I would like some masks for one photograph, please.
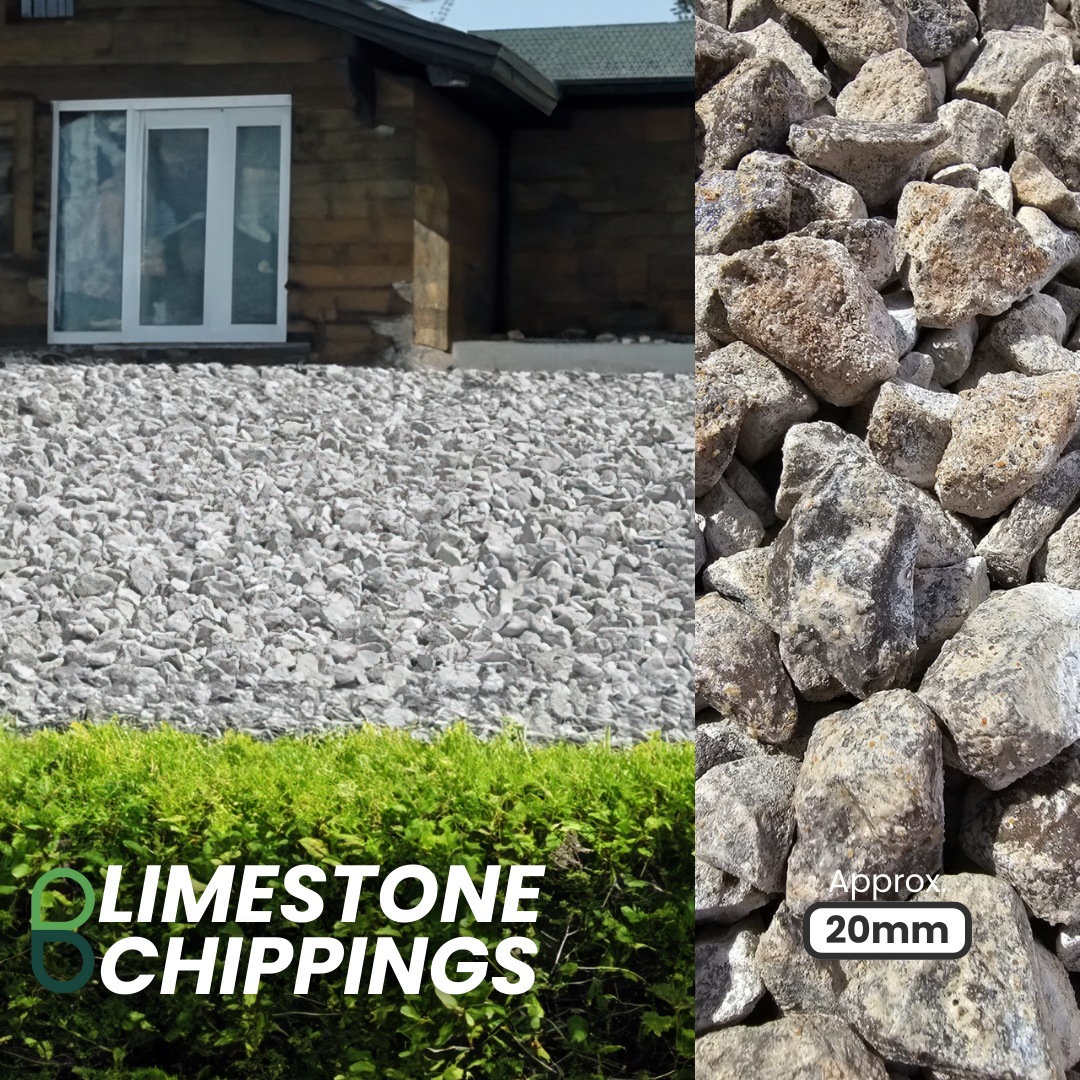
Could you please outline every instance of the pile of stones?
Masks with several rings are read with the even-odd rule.
[[[464,718],[486,735],[515,718],[533,738],[641,740],[652,730],[689,739],[693,627],[687,506],[691,464],[691,377],[406,372],[353,367],[87,363],[46,364],[10,355],[0,372],[0,710],[25,726],[118,715],[212,733],[231,728],[262,735],[374,722],[427,733]]]
[[[1051,0],[697,0],[696,571],[698,1076],[713,1080],[754,1076],[840,1080],[1076,1080],[1080,1040],[1080,682],[1080,132],[1080,3]],[[956,900],[971,909],[974,944],[962,959],[815,959],[802,946],[802,916],[813,902],[853,898],[836,888],[837,872],[893,878],[881,901]]]

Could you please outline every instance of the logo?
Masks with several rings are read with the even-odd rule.
[[[45,989],[59,993],[71,993],[83,987],[94,973],[95,959],[90,945],[82,935],[72,932],[91,918],[95,905],[94,893],[89,880],[82,874],[72,869],[61,868],[48,871],[35,884],[31,898],[31,961],[33,974]],[[42,917],[42,896],[45,886],[60,878],[68,878],[78,883],[84,895],[83,909],[77,917],[61,922],[45,921]],[[74,944],[82,956],[82,966],[78,975],[67,981],[58,980],[49,975],[44,966],[44,945],[50,942]]]
[[[204,937],[202,957],[195,957],[183,936],[169,936],[162,952],[150,938],[128,934],[113,942],[102,954],[99,984],[110,993],[128,995],[144,990],[157,979],[156,972],[121,979],[116,962],[128,952],[163,961],[159,993],[173,995],[180,972],[198,973],[197,994],[209,993],[217,975],[221,995],[235,993],[247,944],[243,994],[257,994],[262,977],[289,971],[294,980],[294,993],[306,995],[312,977],[342,970],[346,996],[364,993],[381,995],[389,977],[407,994],[419,994],[426,970],[435,989],[449,995],[472,989],[487,978],[498,993],[524,994],[533,986],[535,971],[516,954],[537,955],[538,942],[522,934],[502,938],[489,959],[489,946],[474,936],[457,936],[442,942],[422,934],[409,942],[387,933],[346,938],[304,935],[297,941],[281,936],[246,935],[226,934],[223,967],[217,963],[222,936]],[[291,925],[308,924],[321,917],[328,899],[302,882],[327,883],[328,873],[317,865],[292,866],[282,875],[280,865],[218,865],[207,883],[194,881],[187,865],[172,865],[160,898],[161,865],[146,866],[138,911],[118,911],[123,865],[108,865],[97,923],[174,925],[182,907],[184,924],[225,923],[232,909],[236,923],[269,924],[274,913],[260,904],[274,897],[276,887],[305,905],[278,904],[278,915]],[[400,865],[384,875],[382,866],[335,864],[331,877],[344,879],[344,894],[333,898],[335,922],[356,923],[360,904],[377,905],[389,924],[409,924],[432,914],[441,898],[440,923],[454,925],[463,904],[478,923],[518,924],[536,921],[538,913],[519,904],[538,897],[540,889],[523,884],[528,877],[543,877],[545,865],[485,866],[481,890],[466,864],[450,865],[442,884],[432,870],[419,864]],[[96,957],[88,939],[75,931],[95,915],[95,892],[88,878],[76,870],[58,867],[38,879],[31,892],[31,965],[34,976],[47,991],[70,994],[86,986],[96,971]],[[79,884],[84,898],[80,914],[64,921],[44,920],[45,887],[62,877]],[[74,944],[83,959],[79,972],[73,979],[57,980],[45,968],[45,944]],[[412,907],[398,904],[398,887],[414,882],[423,894]],[[495,913],[505,872],[501,918]],[[260,887],[259,878],[280,879],[278,883]],[[163,901],[159,919],[155,913],[159,898]],[[239,877],[239,895],[231,895]]]

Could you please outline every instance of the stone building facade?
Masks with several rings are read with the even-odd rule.
[[[417,346],[447,351],[454,341],[517,329],[538,337],[577,327],[590,331],[689,333],[692,281],[690,238],[692,30],[679,24],[545,31],[542,39],[509,41],[513,31],[467,34],[420,20],[373,0],[359,0],[347,10],[315,0],[79,0],[44,18],[22,0],[2,0],[0,36],[0,342],[101,345],[304,343],[323,361],[391,361]]]

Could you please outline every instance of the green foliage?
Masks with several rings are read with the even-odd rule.
[[[692,0],[675,0],[671,11],[679,20],[693,18],[693,11]]]
[[[23,737],[0,730],[0,1074],[115,1080],[453,1080],[561,1077],[571,1080],[692,1076],[692,912],[693,746],[654,740],[624,751],[600,745],[533,747],[513,731],[485,744],[460,726],[432,743],[368,726],[346,736],[256,742],[237,735],[209,741],[164,728],[146,735],[121,725],[75,727]],[[453,936],[476,936],[493,946],[511,933],[537,939],[536,984],[522,996],[499,994],[488,981],[458,997],[436,992],[426,976],[421,994],[405,997],[390,978],[385,995],[343,995],[344,972],[314,977],[307,995],[293,994],[293,970],[264,978],[257,995],[218,995],[196,996],[194,974],[181,974],[174,996],[159,995],[157,982],[134,996],[111,995],[94,980],[75,994],[49,994],[32,977],[29,952],[29,890],[40,874],[60,865],[83,871],[102,892],[103,866],[125,864],[119,910],[136,909],[146,864],[186,864],[200,883],[220,864],[301,864],[426,864],[442,881],[450,864],[464,863],[479,883],[485,864],[546,864],[535,924],[475,923],[467,909],[457,927],[438,922],[439,907],[418,923],[388,924],[376,902],[361,903],[355,924],[334,923],[345,891],[341,878],[316,887],[327,900],[325,917],[299,927],[281,920],[276,904],[291,902],[278,880],[269,924],[202,924],[187,931],[191,956],[210,935],[338,936],[344,940],[393,931],[405,951],[416,936],[431,936],[430,951]],[[99,958],[112,942],[134,933],[151,938],[161,954],[179,926],[99,924],[95,917],[80,928]],[[60,878],[45,891],[46,918],[60,921],[76,898],[76,884]],[[57,979],[74,976],[78,962],[69,946],[47,945],[46,967]],[[122,978],[161,967],[136,956],[117,967]]]

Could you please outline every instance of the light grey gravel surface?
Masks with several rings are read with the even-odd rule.
[[[357,368],[89,363],[42,364],[11,353],[0,370],[0,709],[24,727],[118,714],[208,732],[237,728],[260,733],[326,729],[363,720],[433,731],[463,717],[485,734],[514,717],[536,738],[638,740],[651,730],[686,738],[692,733],[693,547],[689,524],[693,453],[691,376],[400,372]]]

